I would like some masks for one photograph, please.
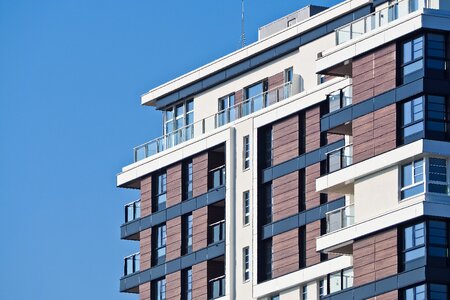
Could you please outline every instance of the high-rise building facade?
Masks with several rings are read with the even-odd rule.
[[[140,189],[141,199],[125,206],[125,222],[121,228],[121,238],[139,243],[140,252],[125,258],[124,275],[120,281],[120,291],[138,294],[144,300],[262,299],[266,300],[329,299],[450,299],[450,192],[450,81],[448,63],[450,55],[450,0],[348,0],[329,8],[309,6],[260,28],[258,41],[152,90],[142,96],[142,104],[155,107],[163,113],[163,136],[134,148],[134,162],[123,168],[117,179],[118,187]]]

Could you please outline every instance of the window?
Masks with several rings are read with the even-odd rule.
[[[217,126],[223,126],[223,125],[233,121],[236,119],[235,108],[235,96],[236,95],[233,94],[223,97],[218,100],[218,113],[216,123],[217,121]]]
[[[342,289],[347,289],[345,288],[353,287],[353,279],[354,277],[353,270],[352,268],[350,269],[343,270],[342,279]]]
[[[428,33],[427,36],[426,49],[427,57],[426,62],[427,72],[432,74],[428,74],[435,78],[445,78],[446,62],[446,41],[444,35],[432,33]]]
[[[322,74],[318,74],[317,77],[317,84],[319,85],[325,83],[327,78],[326,75]]]
[[[245,191],[243,194],[244,215],[243,222],[244,225],[248,225],[250,221],[250,193],[249,191]]]
[[[343,89],[334,92],[328,95],[329,109],[330,113],[338,110],[351,104],[352,104],[352,86],[348,86]]]
[[[285,82],[283,94],[283,99],[289,98],[292,94],[291,87],[292,89],[293,75],[293,67],[286,69],[284,73],[284,82]]]
[[[306,285],[302,287],[302,300],[308,300],[308,296],[307,287]]]
[[[263,185],[260,190],[260,203],[263,205],[259,205],[259,222],[261,222],[261,225],[265,225],[272,222],[272,207],[273,205],[272,200],[273,202],[272,195],[272,183],[270,182]]]
[[[447,163],[445,159],[435,158],[428,158],[429,165],[428,174],[428,191],[435,193],[448,194],[447,171],[447,167],[446,163]]]
[[[163,279],[157,280],[152,282],[152,286],[151,290],[152,296],[152,300],[165,300],[166,298],[166,280],[164,277]]]
[[[330,293],[333,293],[341,290],[342,288],[342,283],[341,272],[339,271],[340,272],[331,273],[329,276]]]
[[[153,227],[152,238],[153,244],[152,251],[152,255],[153,265],[158,265],[165,262],[166,250],[166,224],[158,226]]]
[[[439,221],[430,220],[428,224],[429,228],[428,241],[428,248],[427,248],[429,256],[440,257],[448,257],[447,225],[445,222]]]
[[[274,295],[273,297],[272,295],[270,299],[273,300],[280,300],[280,299],[279,295]]]
[[[250,168],[250,139],[248,135],[243,138],[243,166],[244,170],[246,170]]]
[[[423,285],[416,286],[405,290],[403,295],[405,300],[423,300],[427,298],[426,295],[426,289],[425,284],[421,284]]]
[[[449,113],[447,110],[446,98],[441,96],[429,95],[427,96],[426,113],[426,123],[427,137],[431,138],[442,139],[448,138],[449,132]]]
[[[448,289],[446,285],[438,284],[429,284],[429,291],[430,299],[435,300],[447,300],[448,298],[447,294],[448,296],[447,289]]]
[[[424,127],[424,121],[423,123],[424,116],[423,97],[419,97],[417,98],[406,102],[401,105],[402,109],[401,127],[401,134],[402,142],[406,143],[419,137],[423,137]]]
[[[245,247],[244,249],[243,247],[243,278],[244,282],[249,280],[250,278],[250,256],[249,247]]]
[[[401,70],[402,74],[403,82],[404,83],[410,82],[421,77],[423,77],[424,73],[423,71],[424,67],[423,56],[424,58],[424,38],[425,37],[421,36],[409,41],[403,43],[402,55],[403,53]]]
[[[269,239],[263,240],[258,248],[258,282],[260,282],[271,279],[272,275],[272,240],[270,237]]]
[[[187,268],[189,269],[182,270],[182,275],[181,279],[182,289],[181,288],[182,295],[181,299],[184,300],[191,300],[193,299],[192,294],[193,283],[192,278],[192,268]]]
[[[424,177],[423,158],[410,163],[406,164],[401,167],[401,199],[405,199],[424,192]]]
[[[417,37],[402,44],[402,61],[401,70],[403,82],[404,83],[410,82],[424,76],[426,71],[428,77],[437,78],[445,78],[446,72],[446,40],[444,35],[433,33],[429,33],[423,36]],[[425,67],[424,65],[424,57],[426,57]]]
[[[164,122],[164,131],[166,147],[168,148],[178,144],[178,143],[189,140],[193,137],[194,108],[193,98],[184,102],[178,104],[174,106],[167,108],[164,112],[163,118]]]
[[[153,179],[152,177],[153,183],[152,211],[155,212],[162,210],[166,208],[166,191],[167,177],[166,172],[154,176]]]
[[[183,163],[183,200],[185,200],[189,199],[193,197],[193,165],[192,160],[190,160]]]
[[[425,256],[425,225],[422,221],[422,223],[407,227],[404,229],[403,254],[403,261],[405,264],[414,260],[421,258]]]
[[[324,279],[320,280],[319,285],[319,296],[322,297],[327,295],[328,294],[327,289],[328,291],[327,286],[327,278],[322,278]]]
[[[268,86],[267,81],[263,81],[255,84],[246,88],[245,89],[245,100],[242,104],[242,108],[241,115],[245,116],[251,113],[259,110],[267,106],[266,103],[267,97],[266,93]]]
[[[181,240],[182,254],[184,255],[188,254],[192,252],[193,236],[193,218],[192,213],[181,216],[183,217],[182,218],[182,242]]]

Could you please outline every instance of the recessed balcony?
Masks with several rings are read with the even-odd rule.
[[[294,89],[292,81],[281,85],[245,100],[233,106],[229,107],[203,119],[183,127],[177,129],[169,133],[134,148],[134,162],[136,162],[176,146],[182,143],[212,131],[215,129],[260,110],[286,99],[297,93]]]
[[[349,166],[352,165],[353,161],[353,145],[346,145],[346,146],[339,148],[328,153],[327,154],[327,172],[328,174],[339,170]]]
[[[326,214],[327,234],[349,226],[354,224],[355,222],[354,205],[350,205],[331,211],[327,213]]]

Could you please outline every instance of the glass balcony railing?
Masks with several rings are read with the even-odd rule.
[[[125,206],[125,223],[130,222],[136,219],[140,218],[140,204],[141,204],[140,200],[136,200],[138,201],[135,201],[126,205]]]
[[[210,189],[214,189],[225,185],[225,178],[226,172],[225,174],[226,168],[225,170],[225,165],[223,165],[221,166],[209,171],[210,181]]]
[[[348,86],[340,90],[334,92],[328,95],[329,109],[329,113],[333,112],[350,105],[352,104],[352,86]]]
[[[224,241],[225,237],[225,220],[222,220],[215,223],[209,225],[209,244],[212,244]]]
[[[140,252],[133,254],[124,258],[124,276],[138,272],[140,269]]]
[[[420,9],[430,7],[429,0],[401,0],[385,8],[337,29],[336,30],[336,45],[339,45],[350,40],[358,37],[366,33],[376,29],[416,11]]]
[[[328,173],[331,173],[351,165],[353,162],[353,147],[352,145],[349,145],[342,147],[327,153],[327,165]]]
[[[214,299],[219,298],[225,296],[225,275],[222,275],[222,276],[212,279],[209,282],[210,295],[209,299]]]
[[[279,102],[293,95],[292,82],[289,82],[243,101],[235,105],[203,119],[193,123],[134,148],[134,160],[135,162],[171,148],[179,144],[206,133],[259,110]]]
[[[327,213],[326,216],[327,229],[327,233],[329,233],[346,227],[354,224],[354,205],[348,205],[350,206],[343,207]]]

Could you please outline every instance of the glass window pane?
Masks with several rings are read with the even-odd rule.
[[[420,247],[422,248],[419,248],[409,251],[405,253],[405,262],[408,262],[425,256],[425,247]]]
[[[409,164],[402,166],[402,187],[408,186],[412,184],[412,164]]]
[[[417,195],[424,192],[424,188],[423,184],[421,184],[404,190],[401,193],[401,198],[403,199],[411,197],[415,195]]]
[[[407,63],[411,61],[412,59],[412,42],[405,42],[403,46],[403,63]]]

